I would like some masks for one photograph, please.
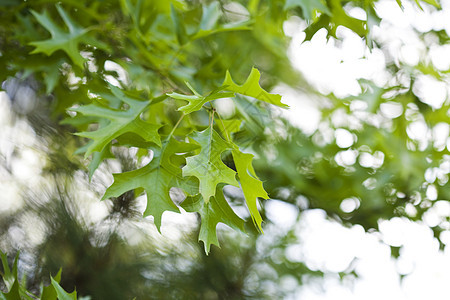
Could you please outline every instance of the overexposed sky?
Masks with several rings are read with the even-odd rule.
[[[426,214],[423,222],[414,223],[406,219],[398,218],[380,222],[380,233],[365,233],[362,227],[345,228],[335,222],[327,220],[322,210],[305,211],[300,217],[300,230],[298,234],[302,242],[299,248],[309,268],[339,273],[353,268],[360,277],[354,281],[350,280],[341,281],[337,275],[327,275],[325,282],[319,281],[301,287],[293,299],[322,300],[393,299],[398,300],[449,299],[450,265],[450,250],[439,251],[439,245],[429,227],[439,224],[443,216],[450,216],[450,204],[446,201],[440,201],[436,208]],[[289,54],[295,67],[299,69],[313,86],[323,93],[333,93],[339,97],[359,94],[361,90],[357,79],[369,79],[379,86],[383,86],[391,79],[384,67],[387,59],[381,50],[369,51],[360,37],[344,28],[338,29],[338,36],[341,40],[338,47],[334,39],[327,40],[325,29],[319,30],[310,41],[304,42],[304,22],[293,17],[285,26],[285,32],[293,38]],[[450,45],[439,45],[434,41],[421,42],[416,31],[445,30],[450,36],[450,0],[442,1],[443,11],[435,11],[424,5],[424,12],[418,9],[408,1],[404,1],[404,10],[400,9],[395,1],[384,0],[377,3],[376,9],[383,21],[373,29],[373,35],[386,44],[394,62],[414,66],[420,61],[429,61],[439,70],[448,70],[450,66]],[[308,135],[318,128],[320,117],[320,107],[311,99],[287,87],[278,87],[276,91],[282,93],[284,101],[292,107],[284,114]],[[415,83],[414,89],[420,100],[438,109],[447,100],[450,89],[449,81],[440,82],[430,76],[420,75]],[[276,202],[270,206],[271,213],[267,216],[276,223],[291,209]],[[426,139],[427,129],[421,130],[424,124],[417,122],[410,131],[411,137],[418,140]],[[353,142],[347,131],[336,134],[336,139],[344,148]],[[443,123],[437,130],[444,147],[449,138],[448,125]],[[382,114],[396,116],[399,112],[394,102],[382,108]],[[400,259],[396,260],[391,257],[389,245],[402,246]],[[358,8],[349,12],[355,17],[365,18],[365,13]],[[401,281],[399,274],[406,275]],[[431,171],[425,176],[434,176]],[[430,194],[432,200],[433,192],[431,187]]]

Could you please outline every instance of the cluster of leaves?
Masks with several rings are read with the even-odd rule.
[[[270,94],[259,86],[260,72],[254,67],[243,85],[236,84],[228,71],[221,85],[217,84],[220,73],[236,64],[225,63],[232,53],[218,61],[220,48],[213,43],[218,42],[230,47],[227,42],[237,37],[241,40],[251,32],[254,38],[267,45],[267,52],[273,51],[271,47],[277,45],[259,34],[269,24],[272,30],[279,30],[284,13],[279,16],[268,11],[266,6],[249,3],[248,12],[252,16],[245,16],[243,20],[231,21],[233,12],[218,2],[198,5],[175,1],[158,1],[151,3],[126,1],[88,5],[82,7],[71,2],[33,9],[33,4],[13,1],[4,5],[10,10],[2,11],[23,28],[6,37],[5,43],[19,42],[24,48],[21,57],[14,53],[14,63],[7,64],[6,69],[16,73],[25,68],[24,78],[32,74],[43,79],[46,93],[56,96],[55,113],[68,108],[78,114],[62,123],[72,125],[80,131],[75,134],[92,140],[78,151],[84,153],[86,158],[92,156],[89,170],[91,177],[103,159],[112,157],[111,147],[125,146],[139,148],[141,157],[150,154],[153,160],[141,169],[114,175],[114,184],[108,188],[103,198],[116,197],[129,190],[146,191],[148,204],[143,216],[152,215],[159,230],[161,224],[162,214],[166,211],[180,211],[168,194],[173,186],[182,188],[188,197],[182,206],[188,211],[201,213],[202,227],[199,239],[204,241],[207,253],[212,243],[218,245],[215,228],[220,221],[238,229],[243,229],[243,221],[232,210],[223,195],[223,184],[241,186],[253,221],[260,232],[262,219],[257,208],[257,197],[268,199],[267,194],[252,167],[252,154],[242,152],[242,148],[233,141],[233,135],[241,130],[240,115],[223,121],[212,101],[236,96],[253,98],[282,107],[281,96]],[[107,83],[106,62],[115,62],[128,72],[131,83],[120,82],[118,87]],[[175,92],[167,93],[167,89],[182,90],[184,80],[193,95]],[[233,168],[224,164],[221,157],[231,152]],[[186,63],[193,58],[210,60],[193,66]],[[171,117],[177,113],[167,110],[178,107],[179,118],[174,126]],[[203,115],[195,115],[199,110],[209,115],[209,124],[202,124]],[[99,14],[101,10],[122,11],[122,15]],[[70,86],[68,79],[76,76],[83,83]],[[199,93],[190,84],[205,90],[214,86],[211,92]],[[218,34],[229,34],[226,39],[214,39]],[[96,130],[84,132],[91,124],[96,124]],[[286,3],[284,10],[296,5]],[[311,10],[304,10],[306,16],[311,16]],[[125,25],[120,26],[115,19],[120,19]],[[280,8],[281,3],[270,3],[276,7]],[[195,54],[206,45],[201,55]],[[36,29],[33,25],[37,23],[43,27]],[[46,40],[46,33],[41,28],[51,34]],[[183,101],[188,101],[186,105],[178,106]],[[145,77],[145,81],[134,80]],[[181,100],[174,103],[170,99]]]
[[[35,295],[26,288],[26,280],[19,281],[18,276],[18,267],[17,267],[19,252],[14,259],[12,270],[9,265],[7,255],[0,250],[0,257],[2,262],[3,272],[0,273],[7,290],[5,293],[0,291],[0,299],[5,300],[21,300],[25,299],[30,300],[36,299],[47,300],[77,300],[77,292],[68,293],[61,287],[59,283],[61,279],[61,269],[55,277],[50,276],[51,284],[47,286],[41,285],[39,296]]]
[[[14,53],[15,60],[5,68],[17,72],[32,61],[33,68],[25,67],[24,77],[31,75],[42,77],[46,93],[54,95],[53,113],[64,113],[67,108],[77,115],[62,122],[78,129],[77,135],[91,140],[86,146],[79,149],[78,153],[84,153],[85,158],[92,156],[88,169],[91,177],[103,159],[113,157],[111,147],[139,147],[139,156],[152,155],[152,161],[140,169],[115,175],[113,185],[108,188],[103,198],[116,197],[129,190],[146,191],[148,204],[143,216],[152,215],[159,230],[161,224],[162,214],[166,211],[180,211],[168,194],[173,186],[181,188],[196,201],[184,205],[188,211],[201,212],[203,229],[200,237],[208,252],[211,243],[218,244],[215,228],[219,221],[243,230],[243,221],[233,211],[223,196],[223,184],[241,185],[253,220],[260,231],[262,220],[256,205],[258,197],[269,198],[252,167],[252,155],[245,153],[233,140],[233,134],[241,130],[239,118],[223,120],[211,102],[215,100],[234,97],[238,94],[281,106],[280,96],[270,94],[259,86],[260,72],[254,68],[243,85],[236,84],[228,71],[222,84],[217,85],[220,72],[213,72],[214,68],[227,69],[213,55],[195,54],[206,42],[210,51],[220,50],[213,44],[215,35],[251,30],[249,21],[230,22],[218,2],[191,6],[186,3],[161,1],[152,3],[125,1],[99,6],[95,4],[79,7],[71,2],[33,9],[33,4],[17,1],[8,4],[9,13],[27,29],[11,36],[13,41],[23,44],[23,58]],[[107,63],[117,62],[128,74],[131,83],[120,82],[116,87],[107,82]],[[213,70],[196,70],[191,66],[185,66],[187,59],[202,58],[212,60],[204,66]],[[234,169],[224,164],[221,156],[232,151]],[[212,91],[202,95],[192,87],[189,81],[205,90],[214,87]],[[166,91],[175,90],[184,91],[184,80],[194,95]],[[124,14],[111,16],[102,11],[106,9]],[[70,84],[70,77],[79,79],[78,84]],[[206,113],[210,120],[206,125],[202,119]],[[32,28],[31,24],[40,24],[42,28]],[[120,26],[115,18],[119,19],[126,25]],[[46,30],[51,36],[45,40]],[[188,24],[190,19],[198,24]],[[145,77],[145,81],[134,80]]]
[[[190,212],[198,212],[201,217],[200,239],[209,253],[211,243],[218,245],[216,226],[220,221],[238,230],[244,230],[244,222],[232,209],[223,192],[224,185],[241,187],[252,221],[257,229],[262,232],[262,218],[258,210],[258,198],[268,199],[269,195],[258,178],[252,164],[255,152],[262,157],[266,154],[255,147],[271,138],[266,136],[268,130],[274,137],[276,130],[270,114],[278,107],[287,107],[281,101],[281,96],[267,92],[278,82],[297,85],[300,76],[291,68],[286,52],[288,41],[283,32],[283,22],[295,14],[307,20],[306,39],[310,39],[320,28],[326,28],[329,36],[335,37],[338,26],[347,27],[365,39],[371,47],[370,27],[379,21],[372,1],[307,0],[222,2],[180,1],[49,1],[38,2],[13,0],[0,4],[0,35],[2,82],[10,76],[25,78],[32,76],[42,84],[40,91],[48,97],[48,112],[67,126],[86,143],[76,151],[89,159],[88,172],[91,177],[103,161],[112,158],[125,148],[138,148],[136,157],[142,167],[114,175],[114,182],[106,191],[102,199],[115,198],[133,189],[135,197],[146,191],[147,203],[144,216],[153,216],[155,225],[160,228],[164,211],[179,212],[180,207]],[[298,165],[290,163],[288,154],[279,158],[285,164],[277,176],[267,176],[273,169],[263,170],[270,191],[282,186],[299,187],[295,194],[307,194],[317,182],[323,160],[314,165],[315,180],[292,180],[300,175]],[[332,189],[323,188],[330,175],[325,173],[316,191],[308,195],[311,200],[332,197],[342,186],[333,181]],[[354,19],[347,12],[351,6],[361,7],[366,12],[367,20]],[[341,199],[337,199],[330,208],[323,201],[317,205],[335,213]],[[182,200],[170,195],[174,188],[181,189],[184,195]],[[384,192],[379,195],[380,203],[370,208],[371,212],[384,204]],[[289,180],[276,185],[277,177],[285,173]],[[223,101],[230,104],[232,112],[221,109]],[[276,141],[279,153],[283,153],[283,141]],[[333,158],[329,157],[325,160],[328,167]],[[339,167],[335,169],[338,176],[343,172]],[[352,190],[348,196],[360,196]],[[436,1],[426,1],[438,8]],[[388,176],[379,182],[390,181]],[[409,180],[407,175],[400,180]]]
[[[114,139],[120,140],[120,136],[125,133],[135,133],[143,139],[138,144],[132,143],[136,138],[127,138],[127,145],[138,146],[142,143],[149,143],[153,158],[146,166],[136,170],[114,175],[114,183],[107,189],[103,198],[117,197],[127,191],[142,188],[147,191],[147,207],[143,216],[152,215],[159,230],[163,211],[179,211],[168,193],[172,187],[180,187],[195,201],[184,201],[182,207],[191,212],[199,212],[202,218],[202,227],[199,239],[205,242],[205,249],[208,253],[211,244],[218,244],[215,228],[218,222],[222,222],[234,228],[243,230],[243,222],[233,211],[224,198],[221,184],[240,185],[236,179],[237,174],[253,219],[260,230],[262,220],[256,205],[257,197],[269,198],[261,183],[257,178],[251,164],[253,155],[242,153],[238,146],[232,141],[231,134],[239,130],[239,120],[227,120],[228,127],[219,117],[221,136],[214,127],[215,109],[211,106],[211,120],[209,126],[201,131],[196,131],[187,136],[193,141],[188,143],[175,139],[177,126],[185,116],[202,108],[204,104],[216,99],[235,96],[233,92],[255,97],[281,105],[278,95],[271,95],[260,88],[258,81],[260,76],[255,68],[243,86],[236,85],[228,74],[223,86],[205,96],[201,95],[192,88],[193,95],[185,95],[173,93],[167,95],[175,99],[188,100],[188,104],[179,108],[183,113],[171,132],[161,142],[157,130],[161,125],[145,122],[140,119],[143,112],[150,119],[154,119],[151,108],[146,110],[152,102],[128,98],[116,88],[110,87],[116,97],[129,106],[127,111],[116,111],[94,104],[79,107],[74,110],[86,116],[110,119],[110,123],[93,132],[82,132],[77,134],[94,140],[87,149],[86,156],[95,151],[101,153],[106,145]],[[237,172],[222,162],[221,154],[231,149]],[[198,182],[189,177],[196,177]],[[232,92],[221,92],[225,90]]]

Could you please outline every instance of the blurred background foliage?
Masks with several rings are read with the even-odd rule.
[[[380,24],[375,1],[298,1],[292,0],[262,1],[132,1],[36,1],[2,0],[0,4],[0,78],[4,92],[2,106],[2,136],[0,148],[1,203],[0,216],[0,250],[9,254],[10,264],[19,249],[19,275],[25,277],[27,289],[38,296],[41,283],[49,284],[49,274],[54,275],[62,268],[61,287],[97,299],[271,299],[292,296],[285,282],[302,285],[327,271],[308,266],[304,260],[287,255],[300,242],[298,221],[288,228],[279,228],[261,202],[265,234],[259,236],[245,209],[243,196],[237,189],[225,188],[227,199],[240,216],[246,219],[247,237],[219,225],[221,248],[213,247],[209,257],[204,254],[202,245],[197,242],[199,218],[192,213],[181,218],[166,212],[161,237],[149,218],[142,219],[142,197],[132,191],[103,202],[98,202],[111,180],[111,173],[136,169],[141,163],[142,152],[126,147],[126,136],[120,146],[100,153],[105,160],[91,179],[91,168],[75,152],[84,142],[70,133],[88,128],[86,120],[64,124],[68,108],[92,102],[89,93],[106,91],[108,82],[144,98],[152,98],[174,90],[187,91],[183,82],[188,81],[201,93],[213,89],[229,69],[237,82],[243,82],[254,65],[262,74],[261,85],[268,91],[282,83],[314,100],[321,113],[320,123],[311,134],[296,127],[278,110],[244,97],[217,106],[225,118],[235,116],[247,122],[235,136],[240,145],[256,155],[255,169],[270,197],[287,204],[299,219],[304,210],[321,209],[331,219],[345,226],[360,225],[366,230],[377,230],[379,221],[399,217],[417,221],[450,199],[449,100],[434,104],[424,95],[416,81],[424,76],[435,82],[448,83],[448,68],[437,68],[425,54],[415,66],[394,60],[387,41],[372,35],[372,28]],[[285,21],[304,20],[306,41],[324,27],[329,39],[338,39],[337,28],[346,27],[364,39],[368,48],[379,50],[385,55],[387,79],[383,84],[361,79],[359,95],[342,97],[317,91],[292,65],[287,54],[290,40],[283,30]],[[174,124],[178,118],[176,103],[168,99],[153,106],[161,123]],[[449,39],[446,30],[431,30],[416,33],[429,53],[429,40],[443,46]],[[49,31],[54,38],[61,34],[60,45],[52,44],[56,51],[39,52],[33,43],[50,38]],[[440,214],[440,218],[431,228],[439,240],[441,232],[450,230],[449,216]],[[208,115],[200,110],[191,120],[186,132],[208,122]],[[413,4],[429,11],[439,11],[439,4],[431,0]],[[355,7],[365,12],[364,21],[350,16],[349,11]],[[36,15],[47,16],[55,23],[45,25]],[[61,10],[78,23],[73,28]],[[180,199],[177,190],[172,190],[173,199]],[[355,275],[350,265],[345,276]],[[20,162],[31,163],[32,169],[25,167]]]

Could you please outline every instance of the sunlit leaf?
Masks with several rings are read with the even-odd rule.
[[[181,177],[181,170],[179,166],[174,165],[171,157],[177,153],[181,153],[190,151],[196,147],[194,145],[178,142],[172,138],[169,142],[164,142],[161,149],[154,149],[154,157],[151,162],[144,167],[136,170],[118,174],[114,174],[114,182],[105,192],[103,199],[119,196],[127,191],[142,187],[147,192],[147,206],[144,212],[144,216],[152,215],[156,226],[159,230],[161,226],[162,215],[166,211],[180,212],[178,208],[171,199],[169,194],[170,188],[177,185],[176,181],[177,177]]]
[[[205,252],[209,253],[211,244],[218,246],[220,246],[217,236],[216,228],[218,223],[223,223],[236,230],[244,232],[244,221],[236,215],[225,199],[222,191],[222,187],[218,186],[214,197],[211,197],[210,201],[206,202],[204,201],[202,196],[200,195],[188,197],[182,202],[181,206],[188,212],[199,212],[201,219],[201,225],[198,239],[204,243]]]
[[[233,91],[237,93],[255,98],[262,101],[282,107],[289,107],[281,102],[281,95],[275,94],[271,94],[261,88],[259,82],[261,75],[259,71],[255,68],[252,68],[251,72],[247,79],[243,85],[237,85],[233,80],[231,76],[230,72],[227,71],[223,86],[225,86],[225,90]]]
[[[194,176],[199,179],[200,185],[200,192],[206,203],[209,202],[210,197],[215,195],[216,188],[219,183],[224,183],[236,186],[238,186],[238,183],[235,178],[236,172],[231,169],[224,164],[221,158],[221,154],[225,151],[232,149],[232,146],[220,137],[216,131],[211,126],[200,132],[196,132],[190,136],[194,140],[201,146],[200,154],[186,158],[186,166],[183,167],[182,172],[183,176]]]

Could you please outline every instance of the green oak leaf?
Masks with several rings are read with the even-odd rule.
[[[195,95],[186,95],[175,93],[171,93],[166,95],[174,99],[181,100],[186,100],[190,103],[186,105],[179,108],[178,110],[184,112],[185,114],[189,114],[193,112],[201,109],[204,104],[210,101],[222,98],[234,97],[234,93],[228,92],[220,92],[225,89],[225,87],[221,87],[211,92],[207,96],[203,96],[196,91],[186,82],[187,85]]]
[[[114,178],[114,182],[106,191],[103,199],[120,196],[124,192],[138,188],[144,188],[147,192],[147,206],[144,212],[144,216],[152,215],[154,218],[154,222],[159,231],[160,230],[162,214],[166,211],[180,212],[169,196],[169,191],[171,187],[170,183],[174,179],[173,175],[159,165],[158,161],[153,161],[141,169],[118,174],[113,174]]]
[[[257,207],[257,201],[258,197],[265,199],[270,199],[267,193],[264,189],[262,182],[257,177],[253,168],[252,164],[253,154],[243,153],[237,149],[232,151],[233,158],[239,178],[240,183],[243,191],[247,206],[251,215],[253,222],[262,233],[262,226],[261,228],[262,218]]]
[[[231,140],[231,136],[230,135],[239,131],[241,126],[242,120],[234,119],[224,120],[220,119],[220,121],[216,123],[222,136],[226,137],[227,140]]]
[[[140,117],[141,113],[149,106],[150,101],[143,101],[127,97],[118,87],[110,86],[111,91],[115,97],[116,101],[120,100],[129,106],[128,110],[122,110],[112,109],[96,104],[92,104],[70,109],[81,113],[86,116],[98,117],[100,121],[109,120],[109,123],[95,131],[75,133],[77,135],[94,140],[86,150],[85,157],[87,157],[94,152],[101,152],[107,144],[122,134],[131,132],[137,134],[146,140],[161,146],[160,138],[157,130],[162,126],[143,121]]]
[[[172,173],[177,175],[181,174],[181,170],[180,166],[185,165],[186,161],[184,156],[176,154],[190,152],[194,150],[199,148],[197,144],[181,142],[173,138],[172,137],[163,152],[161,159],[161,165],[163,165],[165,169]]]
[[[237,93],[255,98],[262,101],[282,107],[288,107],[288,105],[281,103],[281,95],[275,94],[271,94],[266,91],[259,85],[259,81],[261,76],[260,72],[256,68],[252,68],[251,72],[246,81],[243,85],[237,85],[233,80],[228,70],[226,73],[226,76],[222,86],[226,86],[225,90],[232,91]]]
[[[106,159],[112,158],[116,157],[112,154],[110,147],[105,147],[99,152],[94,152],[91,160],[88,166],[88,173],[89,179],[92,179],[94,173],[102,162]]]
[[[48,286],[44,286],[42,289],[41,300],[56,300],[57,298],[57,293],[53,285],[51,284]],[[56,276],[50,278],[52,279],[59,283],[61,279],[61,274],[62,270],[60,269]]]
[[[286,0],[284,8],[286,10],[296,7],[301,7],[303,14],[306,19],[311,20],[314,18],[314,12],[317,11],[331,15],[331,12],[322,0]]]
[[[68,294],[60,285],[57,280],[55,280],[52,276],[51,279],[51,283],[55,290],[57,295],[57,298],[60,300],[77,300],[77,294],[75,289],[72,293]]]
[[[20,300],[22,299],[31,300],[34,299],[27,295],[26,291],[24,287],[20,285],[20,282],[18,278],[18,259],[19,253],[17,253],[13,263],[12,269],[10,269],[8,262],[6,253],[3,253],[0,249],[0,256],[2,263],[3,268],[3,272],[0,272],[0,276],[1,276],[8,292],[4,293],[0,291],[0,299],[11,300]]]
[[[267,192],[265,191],[262,183],[257,177],[252,165],[253,154],[241,153],[238,146],[232,143],[233,148],[232,153],[233,159],[246,202],[248,208],[253,221],[258,230],[262,233],[262,226],[261,228],[262,218],[257,207],[257,202],[258,198],[269,199]],[[231,119],[233,120],[221,120],[221,122],[216,122],[223,136],[227,136],[227,140],[231,140],[231,134],[238,132],[240,130],[241,120]]]
[[[43,41],[34,41],[29,44],[36,47],[31,53],[43,53],[49,56],[57,50],[61,50],[65,52],[76,65],[83,69],[83,65],[85,60],[81,55],[78,48],[80,43],[92,45],[101,48],[107,48],[102,44],[88,35],[89,29],[81,27],[71,19],[67,13],[63,10],[61,6],[57,5],[56,7],[61,17],[69,30],[69,33],[57,25],[46,10],[41,15],[35,11],[31,10],[32,13],[39,23],[49,31],[51,35],[51,38]]]
[[[205,200],[205,202],[209,202],[210,198],[215,195],[216,186],[220,183],[230,184],[238,187],[239,185],[235,178],[236,172],[231,169],[222,162],[221,155],[224,151],[233,149],[232,148],[231,144],[222,139],[216,131],[211,126],[203,131],[192,134],[191,138],[201,145],[201,152],[197,155],[186,158],[186,165],[183,167],[182,172],[183,176],[193,176],[198,178],[200,183],[199,189],[201,194]]]
[[[7,293],[4,293],[0,291],[0,300],[21,300],[22,298],[20,294],[20,288],[18,280],[15,280],[13,284]]]
[[[236,230],[244,231],[244,221],[238,217],[229,205],[224,196],[221,186],[217,186],[215,196],[211,198],[207,203],[200,194],[191,197],[187,197],[180,205],[188,212],[199,212],[201,219],[201,223],[199,235],[199,240],[203,241],[206,254],[210,252],[211,243],[219,247],[220,245],[217,236],[216,228],[218,223],[223,223]]]
[[[159,231],[161,226],[162,214],[166,211],[180,212],[178,208],[171,199],[169,195],[170,188],[177,185],[178,181],[182,180],[181,176],[181,167],[175,165],[171,157],[177,153],[185,153],[194,149],[195,145],[179,142],[172,138],[168,142],[165,141],[161,149],[153,149],[154,153],[154,157],[151,162],[142,168],[124,173],[117,174],[113,174],[114,178],[114,182],[106,191],[102,199],[119,196],[127,191],[142,187],[147,192],[147,206],[143,216],[153,215],[154,219],[154,223]]]

